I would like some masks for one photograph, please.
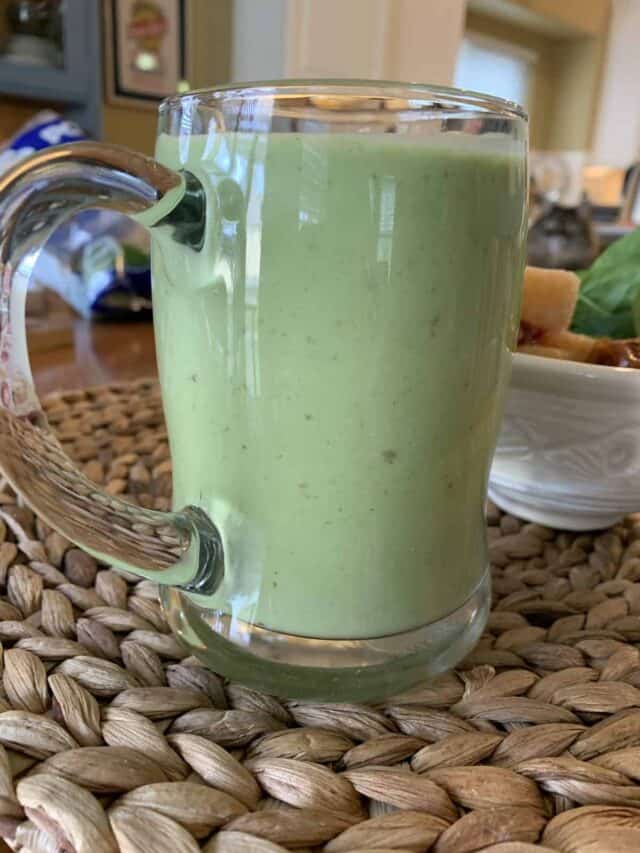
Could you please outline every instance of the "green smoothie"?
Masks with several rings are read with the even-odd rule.
[[[175,243],[169,230],[156,229],[152,254],[155,322],[160,373],[174,469],[174,505],[203,507],[221,531],[225,555],[225,578],[210,603],[212,609],[272,630],[319,638],[367,638],[407,631],[444,617],[462,605],[487,569],[483,509],[489,467],[498,429],[516,319],[525,230],[522,212],[526,183],[521,150],[496,135],[439,134],[428,139],[394,134],[213,133],[208,136],[160,137],[156,153],[161,163],[194,173],[208,196],[205,241],[200,252]]]

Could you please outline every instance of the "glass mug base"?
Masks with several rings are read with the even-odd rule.
[[[351,640],[317,639],[276,632],[198,607],[176,589],[163,586],[161,598],[170,627],[190,651],[210,668],[255,689],[289,698],[331,701],[371,701],[390,696],[451,668],[471,650],[481,635],[489,614],[491,594],[490,573],[488,568],[470,597],[456,610],[439,620],[410,631],[379,638]]]

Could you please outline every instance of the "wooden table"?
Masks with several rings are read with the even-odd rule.
[[[155,351],[152,325],[148,323],[114,324],[95,323],[78,319],[74,329],[75,345],[61,347],[44,352],[34,353],[30,360],[38,393],[43,394],[51,392],[133,379],[156,375]]]

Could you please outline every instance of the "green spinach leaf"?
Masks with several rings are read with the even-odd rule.
[[[635,304],[640,297],[640,228],[613,243],[593,264],[589,269],[580,273],[581,285],[572,324],[573,331],[599,337],[625,338],[640,335],[640,328],[635,319],[640,323],[640,303]]]

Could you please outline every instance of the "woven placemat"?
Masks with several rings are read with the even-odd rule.
[[[486,634],[459,670],[375,707],[281,701],[219,678],[186,654],[167,628],[153,583],[115,574],[50,530],[1,483],[0,492],[0,638],[4,647],[0,716],[0,834],[12,849],[36,853],[56,851],[154,853],[321,850],[333,853],[380,850],[408,851],[522,853],[532,850],[610,853],[640,850],[640,566],[640,516],[599,534],[569,534],[522,522],[488,507],[495,603]],[[127,494],[144,507],[168,508],[171,470],[157,384],[148,381],[57,395],[46,402],[46,410],[69,454],[112,493]]]

